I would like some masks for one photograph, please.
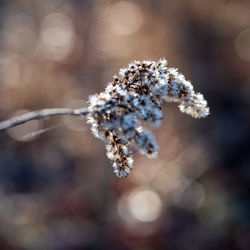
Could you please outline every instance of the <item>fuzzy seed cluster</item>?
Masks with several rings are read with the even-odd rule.
[[[181,111],[195,118],[199,118],[206,117],[209,113],[209,109],[207,103],[202,94],[195,92],[191,83],[181,74],[174,68],[168,68],[166,59],[162,59],[157,62],[151,61],[136,61],[130,64],[127,68],[121,69],[118,75],[114,76],[113,82],[109,83],[104,92],[89,97],[89,110],[88,121],[91,125],[91,129],[93,134],[105,142],[107,151],[107,156],[112,162],[115,174],[119,177],[127,177],[133,167],[133,155],[130,148],[136,148],[140,153],[149,157],[153,157],[157,155],[159,147],[152,132],[142,126],[141,122],[144,121],[150,126],[157,126],[161,125],[162,115],[160,104],[164,101],[169,102],[177,102]]]

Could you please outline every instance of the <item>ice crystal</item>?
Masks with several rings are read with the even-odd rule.
[[[130,64],[127,68],[121,69],[118,75],[114,76],[113,82],[109,83],[104,92],[94,95],[89,98],[89,108],[88,121],[91,125],[91,129],[93,134],[105,142],[107,151],[107,156],[113,163],[113,167],[114,171],[118,177],[127,177],[133,167],[133,155],[130,148],[136,148],[140,153],[149,157],[155,157],[159,148],[152,132],[141,125],[141,121],[145,121],[150,126],[159,126],[162,119],[161,105],[162,101],[179,103],[179,110],[195,118],[199,118],[206,117],[209,113],[209,109],[207,103],[202,94],[195,92],[191,83],[181,74],[174,68],[168,68],[166,59],[162,59],[157,62],[151,61],[136,61]]]

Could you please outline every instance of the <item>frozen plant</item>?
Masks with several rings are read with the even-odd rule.
[[[160,126],[162,118],[161,105],[162,101],[171,102],[178,102],[180,111],[189,115],[195,118],[201,118],[206,117],[209,113],[209,109],[207,103],[202,94],[195,92],[191,83],[181,74],[174,68],[168,68],[166,59],[162,59],[157,62],[151,61],[136,61],[130,64],[127,68],[121,69],[118,75],[114,76],[113,82],[109,83],[104,92],[89,97],[89,107],[75,110],[67,109],[51,109],[35,111],[0,123],[0,131],[9,128],[33,119],[39,119],[46,116],[57,115],[87,115],[87,121],[91,126],[91,130],[94,135],[105,142],[107,151],[107,157],[111,160],[115,174],[119,177],[127,177],[133,167],[133,155],[130,148],[136,148],[140,153],[149,157],[156,157],[159,147],[152,132],[141,125],[141,121],[145,121],[150,126]]]
[[[157,62],[151,61],[136,61],[130,64],[127,68],[121,69],[118,75],[114,77],[113,82],[108,84],[104,92],[89,97],[89,110],[90,112],[87,116],[88,121],[91,125],[91,129],[94,135],[105,142],[107,151],[107,156],[113,163],[113,167],[114,171],[118,177],[127,177],[133,167],[133,155],[130,149],[133,148],[137,149],[140,153],[150,157],[156,156],[159,148],[152,132],[141,125],[141,121],[145,121],[150,126],[159,126],[162,119],[161,104],[163,101],[172,102],[177,102],[181,111],[196,118],[206,117],[209,113],[209,109],[207,103],[202,94],[195,92],[191,83],[185,79],[183,75],[179,73],[177,69],[167,67],[167,61],[163,59]]]

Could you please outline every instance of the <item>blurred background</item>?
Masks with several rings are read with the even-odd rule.
[[[193,83],[195,90],[203,93],[211,109],[211,114],[207,119],[196,120],[179,112],[176,104],[168,104],[163,107],[164,117],[161,127],[154,130],[160,146],[160,152],[156,159],[151,160],[135,153],[135,168],[127,179],[119,179],[113,174],[111,163],[107,160],[104,143],[93,137],[83,119],[56,117],[39,121],[33,121],[0,134],[0,250],[75,250],[86,249],[149,250],[162,249],[177,250],[212,249],[217,250],[250,249],[250,155],[249,151],[250,139],[250,0],[141,0],[137,1],[89,0],[0,0],[0,121],[30,110],[59,107],[85,107],[89,95],[103,91],[108,81],[112,81],[112,76],[133,60],[168,58],[170,67],[176,67]],[[57,127],[38,137],[23,137],[26,133],[53,126]]]

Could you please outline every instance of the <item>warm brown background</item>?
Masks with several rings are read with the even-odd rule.
[[[89,95],[103,90],[114,74],[132,60],[167,58],[170,66],[177,67],[193,84],[196,90],[203,93],[211,109],[211,114],[207,119],[197,120],[180,113],[175,104],[164,105],[163,125],[154,131],[161,148],[157,159],[151,160],[136,154],[135,159],[135,169],[127,179],[118,179],[112,172],[111,163],[106,159],[104,143],[92,136],[85,121],[69,118],[54,118],[43,121],[35,121],[0,134],[0,250],[46,250],[111,249],[154,250],[158,249],[181,250],[211,249],[216,250],[250,249],[250,198],[248,193],[250,184],[250,109],[250,0],[151,0],[129,1],[95,0],[0,0],[0,121],[27,110],[55,107],[84,107]],[[24,140],[23,135],[39,129],[59,125],[40,137]]]

